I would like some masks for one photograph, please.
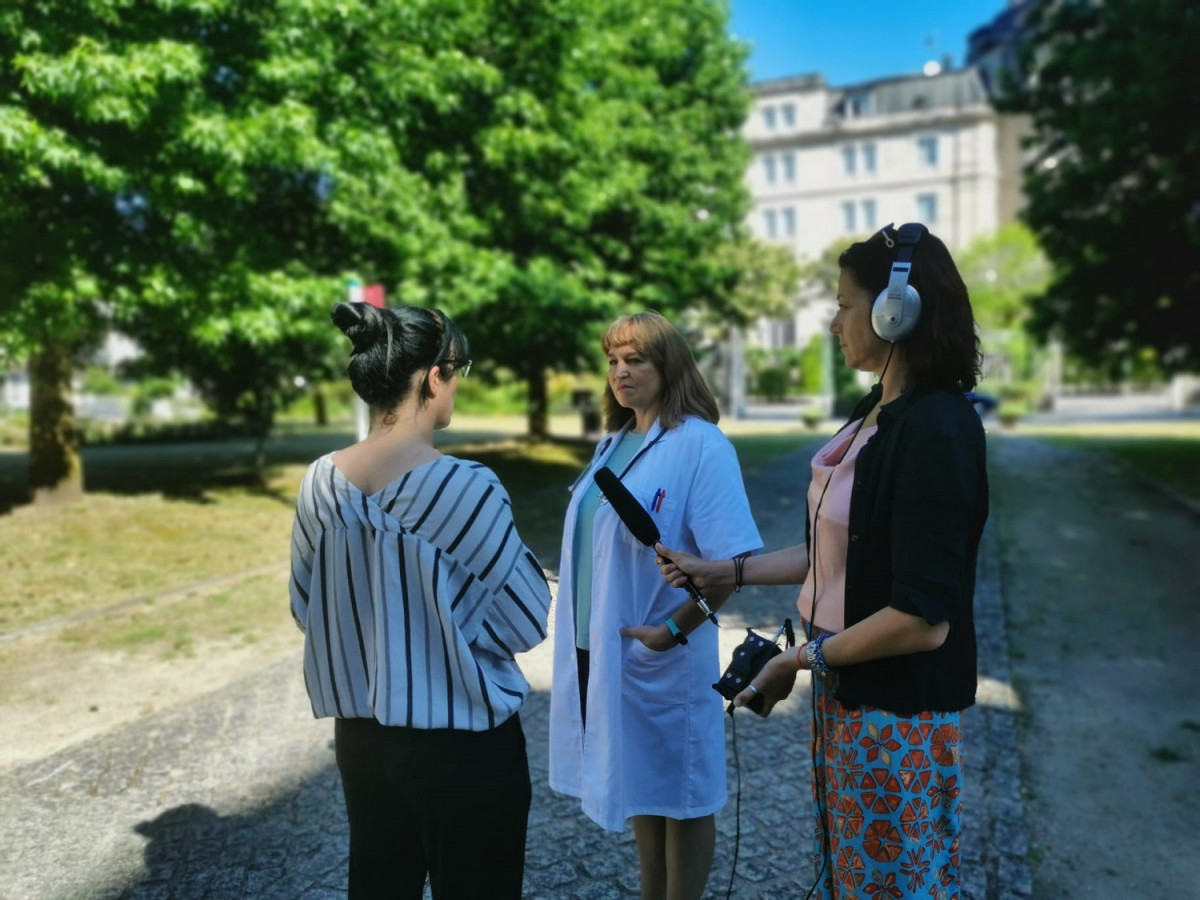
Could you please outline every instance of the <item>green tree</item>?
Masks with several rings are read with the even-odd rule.
[[[1051,282],[1033,301],[1029,326],[1039,336],[1057,335],[1081,359],[1098,363],[1110,356],[1132,357],[1150,349],[1167,369],[1195,368],[1200,361],[1200,173],[1195,161],[1200,153],[1200,117],[1196,117],[1196,85],[1200,75],[1200,8],[1170,0],[1035,0],[1026,21],[1028,32],[1022,54],[1022,72],[999,105],[1004,110],[1031,114],[1033,156],[1025,171],[1026,210],[1023,214],[1054,267]]]
[[[72,4],[23,4],[0,13],[0,224],[0,339],[16,359],[29,358],[32,399],[29,479],[36,500],[74,497],[82,484],[70,390],[71,374],[80,357],[111,324],[125,324],[156,352],[182,343],[213,348],[212,359],[240,340],[262,348],[312,328],[312,298],[330,291],[306,264],[311,253],[319,263],[329,256],[313,249],[329,231],[315,212],[321,195],[310,189],[323,161],[318,148],[305,143],[305,117],[286,103],[263,103],[260,92],[242,90],[250,72],[269,71],[261,56],[270,15],[240,11],[240,6],[199,0],[132,5],[116,0],[89,0]]]
[[[344,366],[346,346],[329,324],[329,308],[345,297],[344,276],[352,272],[391,286],[391,303],[434,303],[487,288],[489,259],[475,252],[465,237],[478,230],[466,208],[461,161],[453,141],[469,113],[462,96],[493,81],[488,68],[461,50],[482,31],[482,20],[469,2],[353,4],[282,0],[267,7],[237,4],[162,4],[157,16],[139,25],[124,18],[123,27],[177,36],[202,63],[182,88],[158,98],[158,115],[138,133],[146,148],[130,178],[143,227],[137,233],[145,261],[123,323],[148,348],[151,369],[186,373],[220,416],[244,418],[264,438],[278,408],[295,394],[297,378],[320,385]]]
[[[1050,267],[1031,230],[1022,224],[1013,223],[979,238],[957,255],[957,265],[968,289],[975,318],[983,329],[1006,329],[1021,328],[1028,319],[1031,299],[1044,293],[1050,281]]]
[[[801,267],[801,280],[806,293],[833,298],[836,294],[838,280],[840,276],[839,256],[852,243],[863,238],[855,237],[836,240],[824,249],[817,257],[805,261]]]
[[[718,245],[715,251],[715,261],[720,282],[728,289],[725,302],[704,308],[701,317],[717,338],[725,338],[731,327],[746,327],[760,317],[775,318],[790,315],[794,308],[801,279],[801,269],[790,249],[779,245],[765,243],[743,234],[734,239]]]
[[[470,296],[470,333],[487,337],[486,356],[525,374],[530,389],[530,431],[545,432],[545,371],[551,367],[573,367],[592,359],[598,333],[618,312],[651,307],[669,315],[697,305],[728,311],[742,272],[720,248],[737,234],[749,203],[743,180],[749,152],[739,134],[748,107],[742,46],[728,38],[726,6],[714,0],[668,0],[652,4],[628,0],[510,1],[488,5],[487,39],[473,51],[493,65],[503,89],[478,97],[473,109],[481,128],[462,149],[469,172],[468,201],[482,229],[475,241],[496,261],[491,291]]]
[[[810,395],[818,395],[825,391],[826,386],[829,349],[829,334],[824,330],[813,335],[800,353],[799,362],[799,386],[803,393]]]
[[[123,184],[123,173],[99,149],[105,127],[127,111],[97,103],[98,85],[78,85],[87,79],[65,57],[60,72],[43,73],[39,64],[56,35],[53,30],[32,24],[50,5],[26,4],[0,12],[0,214],[0,340],[13,360],[28,360],[31,384],[30,481],[36,501],[71,500],[82,491],[82,474],[70,395],[70,378],[83,352],[96,344],[107,310],[97,302],[124,262],[119,235],[123,226],[115,200]],[[162,68],[145,61],[126,77],[113,72],[113,80],[124,84],[170,77]],[[60,104],[57,100],[73,79],[80,94],[92,94],[76,103]]]
[[[387,285],[391,303],[434,304],[461,318],[485,362],[517,368],[530,383],[532,431],[545,429],[545,368],[572,365],[593,346],[597,331],[620,310],[652,306],[668,313],[699,304],[728,309],[742,274],[720,250],[736,237],[749,200],[741,180],[748,154],[739,132],[748,104],[741,46],[726,36],[727,10],[718,0],[669,0],[649,6],[629,0],[420,0],[386,4],[317,0],[246,4],[223,0],[83,0],[73,4],[23,4],[0,15],[0,302],[5,346],[29,357],[35,395],[30,476],[36,491],[80,484],[68,382],[79,351],[114,322],[142,341],[151,370],[179,370],[201,385],[218,410],[249,416],[264,427],[296,375],[319,382],[340,343],[327,319],[349,273]]]
[[[1032,301],[1045,291],[1050,280],[1050,267],[1031,230],[1023,224],[1013,223],[979,238],[957,256],[957,264],[968,289],[974,314],[978,324],[985,358],[1006,360],[1008,372],[1013,379],[1028,380],[1034,377],[1035,348],[1033,339],[1027,332]]]

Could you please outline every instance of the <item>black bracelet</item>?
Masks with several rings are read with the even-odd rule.
[[[734,592],[740,592],[743,585],[743,577],[744,565],[746,558],[751,554],[747,552],[734,557],[733,558],[735,572],[734,587]]]

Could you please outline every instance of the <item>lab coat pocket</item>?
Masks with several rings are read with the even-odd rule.
[[[667,706],[682,705],[688,701],[689,660],[686,654],[687,647],[676,647],[666,651],[651,650],[639,641],[626,639],[627,647],[625,652],[622,676],[622,691],[624,695],[637,698],[646,702]]]
[[[675,500],[668,500],[658,492],[647,492],[631,489],[630,492],[642,508],[648,512],[660,535],[660,540],[668,542],[674,537],[677,514],[677,506]],[[643,546],[638,538],[623,524],[617,531],[620,542],[639,548]]]

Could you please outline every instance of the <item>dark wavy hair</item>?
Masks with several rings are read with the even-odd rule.
[[[663,428],[672,428],[681,423],[685,415],[692,414],[715,424],[719,421],[719,411],[715,399],[699,371],[687,343],[667,319],[655,310],[619,317],[608,329],[602,340],[602,351],[607,355],[613,347],[630,343],[654,365],[662,381],[661,391],[658,400],[658,418]],[[607,379],[604,394],[605,429],[614,433],[634,416],[634,411],[619,405]]]
[[[413,373],[437,366],[443,378],[449,379],[456,367],[466,362],[469,357],[469,345],[465,336],[452,320],[439,310],[415,307],[379,308],[365,302],[341,302],[332,307],[331,320],[352,342],[352,354],[346,371],[354,391],[369,407],[373,414],[390,413],[407,398],[411,387]],[[421,385],[421,404],[429,400],[428,384],[426,380]]]
[[[904,387],[935,387],[964,392],[973,389],[978,382],[982,360],[980,345],[967,288],[945,244],[921,224],[921,236],[913,251],[909,282],[921,296],[921,311],[914,332],[899,342],[907,368],[908,384]],[[859,285],[875,296],[887,289],[891,267],[897,255],[895,244],[896,229],[890,224],[864,241],[854,243],[839,255],[838,266],[851,272]]]

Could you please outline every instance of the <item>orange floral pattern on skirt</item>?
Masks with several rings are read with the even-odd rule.
[[[898,900],[915,897],[957,900],[962,777],[959,713],[925,712],[906,717],[870,707],[847,709],[835,698],[832,684],[814,677],[814,758],[820,761],[814,780],[814,869],[821,881],[817,895],[828,900]]]

